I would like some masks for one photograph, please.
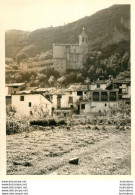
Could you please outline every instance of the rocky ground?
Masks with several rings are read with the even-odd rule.
[[[12,135],[7,135],[7,174],[10,175],[52,175],[50,174],[57,175],[131,175],[131,132],[130,125],[126,125],[120,126],[113,124],[97,124],[99,125],[78,123],[73,125],[69,127],[65,126],[57,127],[32,127],[35,131],[25,132],[21,133]],[[79,161],[78,165],[72,164],[69,163],[69,159],[78,157]]]

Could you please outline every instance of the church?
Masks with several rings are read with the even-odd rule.
[[[53,46],[53,63],[54,69],[62,74],[66,72],[68,70],[78,70],[82,68],[83,66],[83,64],[86,60],[88,53],[88,37],[85,32],[85,29],[83,28],[82,32],[79,36],[79,43],[77,44],[66,44],[54,43]]]

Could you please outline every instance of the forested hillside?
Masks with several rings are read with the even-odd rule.
[[[6,45],[6,83],[19,82],[27,82],[27,85],[31,87],[38,86],[38,87],[57,86],[65,86],[71,83],[75,83],[82,82],[80,83],[91,82],[99,78],[103,79],[107,79],[109,75],[113,75],[114,77],[118,77],[123,79],[130,78],[130,5],[115,5],[108,8],[100,11],[90,16],[81,19],[63,26],[55,27],[51,27],[43,29],[39,29],[32,32],[27,32],[16,30],[11,30],[6,32],[5,41]],[[78,36],[82,30],[83,26],[84,27],[89,39],[89,53],[88,58],[82,69],[76,73],[68,72],[62,76],[56,71],[51,70],[47,71],[35,72],[25,72],[19,68],[19,64],[24,59],[26,64],[30,61],[35,64],[38,63],[52,63],[52,43],[74,43],[78,42]]]

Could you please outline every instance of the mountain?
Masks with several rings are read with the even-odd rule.
[[[120,44],[122,48],[128,47],[129,50],[130,44],[130,5],[114,5],[106,9],[101,10],[90,16],[85,17],[76,21],[63,26],[45,28],[36,30],[31,32],[27,32],[18,30],[10,30],[5,33],[5,41],[6,57],[14,57],[21,53],[25,53],[29,56],[34,56],[42,52],[45,52],[51,49],[53,43],[78,43],[78,36],[81,32],[83,27],[84,27],[89,39],[89,48],[92,50],[99,50],[104,49],[112,45],[116,45],[116,49],[118,44]]]

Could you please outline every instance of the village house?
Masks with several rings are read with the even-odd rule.
[[[90,91],[88,90],[87,85],[83,85],[76,84],[72,85],[68,88],[66,89],[59,89],[53,88],[47,89],[49,88],[44,89],[43,88],[35,90],[41,93],[44,93],[44,95],[47,99],[51,100],[53,105],[52,110],[52,115],[63,116],[71,116],[73,113],[73,111],[78,110],[78,101],[82,100],[86,100],[89,99],[90,95]]]
[[[111,85],[106,88],[110,90],[113,89],[118,89],[118,99],[121,100],[128,100],[126,101],[130,102],[131,94],[131,84],[130,80],[126,79],[128,80],[120,80],[114,79],[111,84]]]
[[[127,81],[119,81],[115,80],[114,82],[113,80],[113,89],[119,89],[118,95],[119,99],[126,99],[124,100],[129,99],[131,98],[131,84],[129,80]]]
[[[17,92],[21,90],[24,85],[25,87],[25,83],[13,83],[11,84],[6,84],[5,88],[6,92],[6,95],[16,94]]]
[[[118,90],[102,90],[98,89],[96,90],[92,90],[90,91],[91,95],[90,96],[90,100],[83,100],[79,102],[79,114],[94,114],[101,115],[99,114],[104,113],[108,112],[111,108],[116,107],[117,107],[118,101]]]
[[[47,115],[52,115],[52,109],[53,105],[51,101],[50,100],[46,98],[44,94],[33,91],[34,92],[30,91],[24,92],[23,91],[21,92],[16,94],[12,94],[12,107],[15,108],[17,114],[23,115],[26,116],[32,115],[31,116],[41,115],[45,113],[49,114]]]
[[[81,34],[79,36],[79,43],[75,44],[66,44],[54,43],[53,46],[53,59],[54,69],[61,73],[61,74],[66,72],[66,70],[78,70],[82,68],[84,63],[86,60],[88,53],[88,37],[85,32],[84,27],[83,30]]]
[[[29,115],[33,115],[36,109],[39,111],[41,108],[41,111],[47,113],[52,116],[59,116],[63,117],[70,116],[73,114],[92,114],[96,115],[108,112],[112,108],[117,107],[118,101],[121,100],[130,100],[130,92],[131,88],[130,85],[130,81],[119,81],[110,79],[106,81],[100,80],[98,79],[97,81],[88,85],[76,84],[70,85],[67,89],[45,88],[38,88],[32,91],[10,91],[14,92],[10,95],[12,98],[12,107],[14,107],[18,113],[28,116]],[[19,83],[18,86],[22,86]]]
[[[98,89],[105,90],[109,90],[118,89],[118,99],[121,100],[127,100],[129,101],[131,97],[131,83],[129,79],[125,80],[121,80],[113,79],[113,78],[110,74],[109,79],[110,80],[100,80],[98,79],[97,81],[90,84],[90,90],[94,90]]]
[[[69,88],[65,89],[60,89],[56,91],[56,92],[51,95],[53,95],[53,99],[52,100],[54,108],[54,112],[52,112],[56,115],[60,115],[65,116],[72,115],[76,110],[78,113],[78,102],[81,100],[88,100],[90,97],[90,92],[86,85],[73,84],[75,85],[71,85]]]
[[[97,81],[90,84],[90,90],[94,90],[99,89],[104,90],[109,86],[110,86],[111,83],[110,80],[100,80],[98,79]]]
[[[15,94],[20,91],[21,91],[24,86],[25,88],[25,83],[14,83],[10,84],[6,84],[5,89],[6,103],[6,105],[10,105],[11,103],[12,98],[11,100],[12,97],[11,94]]]

